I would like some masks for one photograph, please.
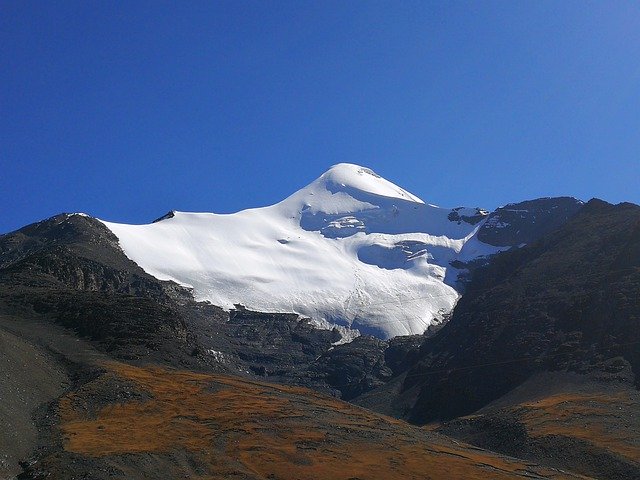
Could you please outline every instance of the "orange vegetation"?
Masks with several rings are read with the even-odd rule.
[[[567,478],[563,474],[526,464],[454,442],[444,437],[371,412],[310,390],[256,382],[229,376],[201,374],[152,366],[143,368],[119,363],[110,363],[105,366],[109,375],[122,379],[147,395],[137,399],[90,409],[92,383],[62,398],[59,405],[61,425],[67,451],[90,457],[111,458],[132,454],[166,455],[178,450],[186,453],[192,465],[198,465],[198,478],[349,479],[425,479],[434,478],[501,479],[535,474],[552,478]],[[104,375],[93,382],[97,386]]]
[[[534,436],[559,435],[581,439],[594,445],[623,456],[633,461],[640,459],[640,439],[633,423],[624,429],[624,417],[639,411],[638,401],[631,398],[629,391],[612,391],[595,393],[571,393],[554,395],[532,402],[521,405],[520,413],[530,435]]]

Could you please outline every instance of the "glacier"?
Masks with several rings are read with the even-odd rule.
[[[451,265],[490,255],[504,248],[485,244],[477,239],[476,233],[486,218],[486,211],[470,208],[447,209],[431,205],[365,167],[344,163],[333,166],[316,180],[275,205],[227,214],[174,212],[153,223],[142,225],[128,225],[101,220],[116,236],[124,253],[148,273],[161,280],[169,280],[192,289],[195,299],[230,309],[239,304],[251,309],[268,312],[293,312],[309,318],[322,328],[338,327],[387,339],[395,336],[423,333],[429,326],[441,322],[452,310],[460,295],[456,288],[458,270]],[[476,218],[472,223],[463,218]]]

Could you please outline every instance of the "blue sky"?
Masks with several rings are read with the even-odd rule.
[[[0,0],[0,233],[64,211],[81,211],[109,220],[136,223],[148,222],[169,210],[229,212],[274,203],[316,178],[333,163],[348,162],[365,165],[431,203],[450,207],[462,205],[492,208],[509,202],[544,196],[563,195],[640,203],[640,2],[537,1],[463,2],[292,1],[166,2],[32,2]]]

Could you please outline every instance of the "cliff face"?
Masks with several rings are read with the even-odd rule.
[[[554,198],[543,198],[505,205],[497,209],[488,216],[487,221],[483,224],[478,233],[478,239],[483,242],[498,246],[509,246],[533,243],[544,235],[562,226],[580,210],[585,203],[572,197],[556,197]]]

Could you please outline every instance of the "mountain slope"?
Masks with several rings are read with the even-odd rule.
[[[435,374],[426,382],[413,414],[416,421],[450,417],[469,413],[506,393],[538,370],[568,369],[579,372],[605,371],[610,360],[620,356],[636,375],[640,372],[639,341],[640,303],[637,298],[640,287],[640,207],[629,204],[614,206],[593,199],[565,226],[528,247],[499,255],[487,268],[479,271],[457,307],[452,319],[435,338],[428,340],[422,348],[423,361],[409,375],[434,369],[445,370],[479,364],[502,362],[517,358],[531,358],[519,363],[464,370],[451,375]],[[407,387],[426,380],[417,375],[408,378]]]
[[[640,475],[638,432],[640,420],[635,413],[640,410],[640,396],[637,389],[640,370],[640,207],[632,204],[612,205],[593,199],[564,225],[528,246],[499,254],[484,268],[478,269],[449,321],[437,335],[425,341],[414,365],[401,377],[393,390],[383,387],[356,400],[359,404],[388,411],[394,411],[418,424],[454,419],[441,427],[442,431],[478,445],[600,478],[635,478]]]
[[[94,366],[96,374],[51,405],[51,415],[59,419],[59,428],[51,431],[57,438],[41,449],[37,461],[28,465],[20,478],[25,480],[50,477],[59,479],[166,478],[240,479],[247,480],[278,479],[437,479],[450,477],[475,479],[556,478],[579,478],[571,474],[550,469],[452,442],[446,437],[359,408],[309,390],[276,385],[217,374],[207,374],[149,365],[142,367],[119,362],[103,362]]]

